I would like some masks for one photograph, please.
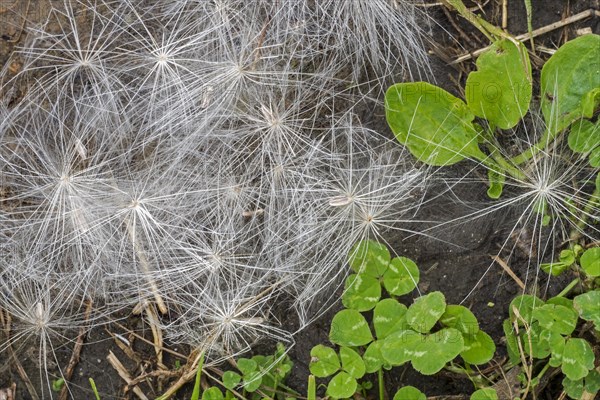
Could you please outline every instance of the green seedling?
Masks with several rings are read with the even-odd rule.
[[[202,368],[204,363],[204,359],[205,355],[201,354],[198,364],[195,381],[193,391],[192,393],[191,400],[199,400],[200,398],[201,387],[200,389],[201,378]]]
[[[95,383],[94,379],[90,377],[89,380],[90,385],[94,394],[96,400],[101,400],[100,397],[98,390]]]
[[[228,389],[232,390],[240,384],[249,399],[259,399],[263,398],[263,394],[267,394],[273,399],[281,397],[277,389],[282,388],[291,392],[283,383],[291,371],[293,364],[288,356],[284,346],[278,343],[275,354],[268,356],[257,355],[250,358],[241,358],[237,360],[237,367],[240,373],[233,371],[226,371],[223,376],[222,381],[224,387]]]
[[[511,361],[517,365],[527,358],[545,361],[544,366],[535,377],[530,371],[528,377],[522,376],[527,391],[538,385],[542,377],[550,367],[559,368],[564,375],[563,385],[566,393],[572,398],[581,398],[575,395],[584,390],[593,395],[599,390],[596,386],[597,373],[594,369],[596,361],[593,348],[589,341],[577,336],[576,328],[581,320],[593,321],[597,331],[600,321],[600,291],[595,290],[579,295],[572,300],[559,296],[544,301],[532,295],[517,296],[510,304],[510,316],[504,323],[508,351]]]
[[[573,248],[564,250],[560,252],[559,260],[554,262],[541,264],[540,268],[547,273],[555,276],[559,275],[573,267],[577,270],[579,267],[587,279],[584,282],[586,286],[591,288],[598,287],[595,283],[596,278],[600,277],[600,247],[591,247],[585,251],[581,245],[574,245]]]
[[[345,307],[359,311],[366,311],[374,308],[382,294],[382,286],[389,294],[398,296],[410,293],[416,286],[419,280],[419,269],[413,261],[404,257],[396,257],[392,259],[389,251],[385,245],[371,240],[358,242],[350,252],[349,265],[355,273],[350,275],[345,281],[345,291],[342,297],[342,301]]]
[[[313,348],[310,367],[311,373],[317,377],[330,378],[327,388],[327,394],[334,399],[350,397],[359,388],[359,380],[367,373],[378,373],[380,400],[384,397],[383,381],[384,370],[410,362],[415,369],[424,374],[432,376],[460,356],[466,366],[484,364],[491,359],[495,351],[495,344],[488,334],[480,330],[476,317],[465,307],[458,305],[447,305],[442,292],[434,292],[418,297],[410,307],[400,303],[394,296],[409,293],[417,286],[419,274],[417,266],[410,260],[402,257],[392,258],[386,247],[378,242],[369,240],[359,242],[350,253],[350,266],[357,273],[346,282],[346,294],[351,293],[351,302],[348,297],[344,303],[349,308],[341,310],[332,319],[329,340],[339,347],[339,351],[327,346],[319,345]],[[368,323],[363,312],[372,310],[372,324]],[[372,279],[370,285],[364,285],[364,280]],[[390,298],[381,299],[385,291]],[[377,292],[372,287],[381,286]]]
[[[52,390],[55,392],[60,392],[64,386],[65,385],[65,381],[63,378],[59,378],[57,379],[52,381]]]

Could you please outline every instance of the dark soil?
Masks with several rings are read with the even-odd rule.
[[[520,292],[519,288],[491,258],[507,238],[507,229],[513,220],[510,215],[494,215],[458,224],[453,223],[435,231],[435,237],[392,232],[385,236],[397,254],[411,258],[419,265],[422,272],[419,288],[421,292],[441,290],[449,303],[462,303],[473,311],[484,330],[492,336],[498,348],[496,358],[490,365],[502,364],[505,357],[502,326],[511,299]],[[124,329],[116,325],[89,332],[72,380],[73,399],[93,399],[87,377],[93,377],[104,399],[136,398],[130,391],[124,392],[124,382],[105,358],[112,350],[134,376],[154,369],[156,360],[151,346],[129,336],[138,359],[133,361],[117,346],[108,331],[127,336]],[[435,83],[459,97],[468,70],[473,68],[472,60],[451,67],[446,63],[462,54],[484,46],[486,39],[454,13],[446,13],[438,6],[428,10],[438,25],[432,26],[430,36],[432,53],[431,66]],[[0,64],[16,72],[20,67],[19,57],[9,58],[15,47],[26,39],[27,33],[21,26],[30,28],[43,21],[48,11],[47,0],[13,1],[0,1]],[[408,366],[386,372],[386,389],[391,396],[398,387],[410,384],[424,391],[428,396],[447,395],[467,395],[473,391],[472,383],[463,377],[447,374],[424,377]],[[337,305],[308,328],[298,333],[289,354],[295,365],[286,384],[301,393],[305,392],[311,348],[318,343],[328,343],[329,323],[340,305]],[[476,210],[487,201],[485,184],[466,184],[453,188],[456,198],[446,195],[423,206],[417,220],[448,221],[465,215],[465,204]],[[589,9],[600,10],[600,2],[596,0],[533,0],[533,29],[539,28]],[[596,33],[600,33],[600,19],[596,16],[550,32],[535,39],[536,43],[553,50],[574,37],[578,29],[589,28]],[[5,352],[0,354],[0,389],[17,384],[17,399],[31,399],[14,363]],[[508,0],[508,32],[519,34],[527,32],[524,1]],[[41,369],[37,362],[39,344],[29,343],[30,350],[19,353],[21,363],[34,386],[39,386]],[[380,131],[388,132],[381,110],[364,109],[363,121]],[[529,254],[522,250],[511,259],[511,268],[524,281],[527,273]],[[501,1],[481,1],[487,19],[499,25],[501,20]],[[124,326],[151,340],[151,334],[140,318],[132,317],[120,321]],[[56,351],[59,365],[67,365],[74,343],[67,343]],[[160,394],[157,379],[153,378],[139,386],[150,398]],[[293,326],[298,323],[286,317],[286,306],[282,304],[273,310],[283,325]],[[548,285],[548,295],[560,291],[564,283],[553,279]],[[168,355],[165,359],[165,365],[173,367],[177,360],[183,365],[187,360]],[[548,56],[539,53],[531,59],[539,67]],[[445,187],[441,184],[430,188],[429,196],[433,198]],[[186,387],[178,393],[178,399],[189,399],[191,391]],[[449,176],[463,176],[460,164],[448,172]],[[550,385],[541,398],[555,398]],[[419,227],[407,225],[406,230],[427,228],[422,223]],[[267,352],[273,349],[258,346],[256,352]],[[407,305],[412,301],[411,295],[403,299]],[[179,348],[173,350],[185,354],[188,349]],[[48,370],[59,376],[55,367]],[[376,377],[372,376],[372,381],[376,387]]]

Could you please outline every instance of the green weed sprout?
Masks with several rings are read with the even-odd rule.
[[[387,247],[383,244],[370,240],[357,243],[349,255],[350,265],[356,274],[348,276],[343,302],[347,308],[340,311],[332,318],[329,339],[339,350],[323,345],[316,345],[311,352],[310,372],[318,378],[330,378],[327,388],[327,394],[335,399],[350,397],[359,387],[358,382],[366,373],[377,373],[379,381],[379,397],[383,400],[383,388],[384,370],[410,362],[415,369],[425,375],[432,375],[453,364],[454,359],[460,356],[465,366],[486,364],[495,353],[495,345],[490,336],[480,329],[476,317],[465,307],[458,305],[447,305],[442,292],[434,292],[418,297],[409,308],[397,301],[394,296],[407,294],[415,289],[419,278],[418,269],[412,260],[401,257],[392,259]],[[368,323],[363,312],[373,311],[372,326]],[[390,297],[382,299],[382,285]]]

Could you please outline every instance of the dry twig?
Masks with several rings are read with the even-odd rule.
[[[63,376],[65,383],[61,389],[59,396],[59,400],[67,400],[67,396],[69,392],[68,386],[68,382],[71,378],[73,374],[75,367],[79,361],[80,355],[83,345],[87,330],[85,326],[81,326],[73,351],[71,358]],[[86,322],[89,318],[92,310],[92,301],[88,300],[84,318]]]
[[[503,259],[496,255],[490,257],[501,266],[506,273],[515,281],[520,288],[524,291],[526,286],[525,285],[520,278],[517,277],[517,276]]]

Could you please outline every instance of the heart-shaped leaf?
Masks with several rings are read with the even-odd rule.
[[[382,340],[376,340],[369,344],[363,355],[363,359],[365,366],[366,373],[373,373],[377,371],[387,364],[389,365],[387,361],[383,357],[381,350],[383,342]]]
[[[427,336],[424,341],[417,343],[413,350],[409,352],[413,368],[425,375],[432,375],[440,371],[447,363],[455,358],[464,349],[464,344],[462,334],[457,330],[453,328],[445,328],[437,332]]]
[[[563,335],[570,335],[576,327],[578,316],[577,312],[572,308],[554,304],[546,304],[535,309],[534,308],[532,315],[534,319],[538,321],[541,327],[547,330],[553,331]]]
[[[225,399],[220,389],[216,387],[211,387],[209,388],[203,392],[202,396],[202,400],[221,400]]]
[[[312,374],[317,377],[326,377],[332,375],[341,368],[340,361],[337,354],[334,349],[319,344],[312,348],[310,353],[311,357],[311,361],[309,365],[309,369]]]
[[[362,273],[360,274],[352,274],[345,280],[345,289],[342,298],[343,305],[347,308],[359,311],[367,311],[375,307],[381,296],[381,283],[375,278]]]
[[[542,300],[535,296],[529,295],[521,295],[514,298],[511,302],[509,308],[509,313],[511,322],[517,320],[520,326],[524,326],[525,323],[530,324],[532,323],[532,313],[535,308],[540,307],[545,304]]]
[[[394,299],[384,299],[377,304],[374,310],[373,319],[373,323],[376,336],[379,339],[383,339],[393,332],[407,329],[405,315],[408,308]]]
[[[588,321],[593,321],[597,330],[600,330],[600,290],[594,290],[577,296],[574,298],[573,303],[574,308],[577,310],[581,318]]]
[[[355,310],[340,310],[334,317],[331,323],[329,337],[331,342],[343,346],[352,347],[365,345],[372,341],[373,339],[368,323],[362,314]]]
[[[441,316],[440,321],[444,326],[457,329],[465,334],[474,334],[479,331],[479,327],[477,319],[473,313],[466,307],[459,305],[448,305],[443,315]]]
[[[563,353],[561,369],[564,374],[571,380],[578,380],[587,376],[594,367],[594,353],[591,346],[586,340],[579,338],[570,338],[566,341]]]
[[[426,400],[426,396],[421,391],[416,388],[412,386],[405,386],[398,390],[394,396],[392,400]]]
[[[356,392],[357,386],[357,381],[351,375],[346,372],[342,371],[333,377],[329,383],[327,387],[327,395],[335,399],[349,398]]]
[[[446,308],[445,296],[440,292],[433,292],[418,298],[408,309],[406,313],[406,321],[411,328],[419,332],[424,333],[429,332],[444,313]]]
[[[387,268],[391,258],[389,251],[384,244],[371,240],[364,240],[357,243],[352,249],[349,254],[349,266],[357,273],[365,274],[369,276],[377,278],[383,275],[383,274]]]
[[[389,294],[400,296],[411,292],[415,288],[419,281],[420,274],[417,265],[411,260],[405,257],[395,257],[389,264],[387,269],[383,275],[383,284]]]
[[[357,379],[362,378],[365,373],[365,365],[363,360],[359,354],[355,351],[347,347],[340,347],[340,357],[343,370],[347,372],[351,376]]]
[[[471,364],[478,365],[484,364],[491,360],[495,352],[496,348],[495,343],[489,335],[483,331],[479,330],[474,334],[463,334],[464,344],[464,348],[460,354],[464,361]]]
[[[398,366],[403,364],[410,360],[415,347],[424,340],[423,335],[412,330],[406,330],[404,331],[398,331],[391,334],[383,340],[383,343],[381,347],[381,352],[385,360],[390,364],[394,366]]]

